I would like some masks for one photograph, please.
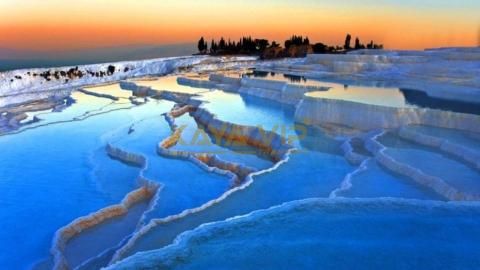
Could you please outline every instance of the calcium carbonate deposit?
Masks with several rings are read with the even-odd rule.
[[[265,61],[250,57],[221,57],[193,56],[66,67],[16,70],[0,73],[0,234],[0,269],[312,269],[411,269],[477,269],[480,264],[480,98],[480,48],[443,48],[418,51],[360,50],[350,53],[309,55],[305,58]]]

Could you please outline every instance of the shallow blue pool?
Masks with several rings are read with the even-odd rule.
[[[280,269],[476,269],[480,263],[478,242],[480,238],[480,207],[477,203],[469,204],[449,204],[423,201],[395,199],[351,200],[336,200],[314,199],[294,202],[267,210],[255,212],[245,216],[202,226],[180,236],[174,244],[163,249],[137,254],[116,266],[115,269],[233,269],[252,269],[257,268]]]
[[[170,148],[195,154],[204,153],[217,155],[222,160],[258,169],[243,182],[233,182],[231,174],[206,168],[191,160],[159,155],[157,150],[160,142],[173,134],[165,116],[176,104],[171,101],[149,98],[137,98],[132,104],[129,93],[114,85],[89,88],[94,94],[75,92],[70,96],[76,101],[61,112],[45,111],[30,114],[40,119],[0,138],[0,269],[27,269],[42,260],[47,267],[51,263],[50,248],[55,231],[75,219],[120,202],[129,193],[137,188],[140,175],[161,185],[154,199],[134,205],[127,214],[113,218],[81,233],[69,241],[64,252],[72,266],[78,266],[101,254],[87,269],[97,269],[107,265],[115,251],[122,247],[122,258],[134,256],[118,266],[178,269],[220,269],[231,268],[316,269],[320,268],[359,269],[383,268],[394,269],[474,269],[479,267],[480,207],[477,203],[446,203],[426,185],[422,185],[403,175],[395,174],[375,161],[375,154],[368,151],[362,141],[363,131],[333,125],[317,126],[300,125],[294,121],[295,106],[285,105],[269,100],[227,92],[192,88],[202,107],[215,114],[218,119],[240,125],[257,126],[283,136],[292,149],[278,164],[272,161],[267,154],[252,146],[238,147],[210,134],[188,113],[175,119],[175,124],[183,130],[179,142]],[[384,152],[398,161],[443,179],[455,188],[480,194],[480,175],[478,170],[461,161],[424,146],[402,140],[393,133],[378,138],[387,148]],[[423,127],[408,127],[416,131],[441,137],[473,149],[478,149],[478,136],[456,131]],[[147,165],[143,168],[111,158],[106,151],[107,144],[144,157]],[[348,162],[341,145],[351,136],[356,138],[358,153],[368,158],[363,167]],[[266,74],[276,79],[305,84],[303,78]],[[165,87],[175,90],[177,83],[171,77]],[[341,92],[349,91],[357,88],[337,88]],[[163,90],[162,79],[154,86]],[[313,86],[320,82],[308,80]],[[128,246],[123,246],[133,234]],[[352,185],[345,189],[346,180]],[[115,102],[111,96],[121,97]]]
[[[65,122],[28,130],[19,134],[0,136],[0,147],[2,151],[0,158],[0,217],[2,221],[0,233],[0,265],[6,269],[24,269],[36,261],[48,256],[53,235],[56,230],[76,218],[97,210],[108,205],[119,202],[134,184],[138,169],[124,165],[104,157],[102,136],[111,130],[129,123],[133,120],[134,109],[130,110],[119,110],[89,118],[82,121]],[[83,106],[79,103],[73,106]]]

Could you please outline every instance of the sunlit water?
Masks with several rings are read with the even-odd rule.
[[[142,86],[146,86],[156,90],[167,90],[180,93],[184,93],[193,94],[205,91],[205,89],[193,88],[194,87],[184,86],[177,84],[177,76],[166,76],[164,77],[147,79],[145,80],[141,80],[139,79],[134,81],[137,85]],[[205,77],[193,77],[197,79],[207,78]]]
[[[316,91],[305,94],[310,97],[321,98],[350,101],[370,104],[375,105],[394,107],[410,107],[414,106],[406,102],[404,95],[397,89],[391,88],[383,88],[340,85],[334,85],[327,91]]]
[[[268,72],[255,70],[242,73],[240,76],[248,78],[254,78],[285,82],[295,85],[312,86],[328,88],[328,91],[313,91],[306,94],[308,96],[330,99],[349,101],[382,106],[401,108],[415,107],[437,109],[456,112],[474,114],[480,115],[480,107],[476,103],[453,101],[432,97],[428,94],[417,89],[401,88],[386,86],[381,83],[377,83],[373,81],[355,81],[341,82],[337,80],[317,79],[307,78],[303,76],[294,75],[283,73]],[[229,76],[236,77],[235,73]]]

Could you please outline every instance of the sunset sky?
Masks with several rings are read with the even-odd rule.
[[[143,44],[150,45],[196,42],[202,34],[208,39],[224,36],[236,39],[242,35],[249,35],[271,39],[281,42],[294,33],[308,35],[311,41],[332,44],[342,44],[346,33],[350,33],[366,42],[372,39],[392,49],[414,49],[444,46],[478,46],[480,37],[480,1],[476,0],[397,0],[365,0],[361,1],[353,0],[246,0],[242,1],[200,0],[79,0],[72,1],[57,0],[0,0],[0,48],[9,48],[48,51]]]

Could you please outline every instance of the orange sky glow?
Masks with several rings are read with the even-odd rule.
[[[196,42],[201,35],[205,36],[208,40],[222,36],[236,39],[243,35],[249,35],[275,40],[281,43],[292,34],[308,35],[312,42],[321,42],[333,45],[342,44],[346,33],[360,37],[363,42],[374,40],[392,49],[420,49],[430,47],[455,46],[478,46],[480,42],[480,4],[476,1],[442,1],[425,0],[423,4],[417,5],[415,1],[371,0],[358,1],[348,0],[339,1],[309,0],[291,1],[287,0],[241,1],[163,0],[159,1],[149,0],[98,1],[88,0],[69,1],[53,0],[26,0],[22,1],[0,0],[0,47],[33,50],[63,50],[141,44],[149,45]]]

